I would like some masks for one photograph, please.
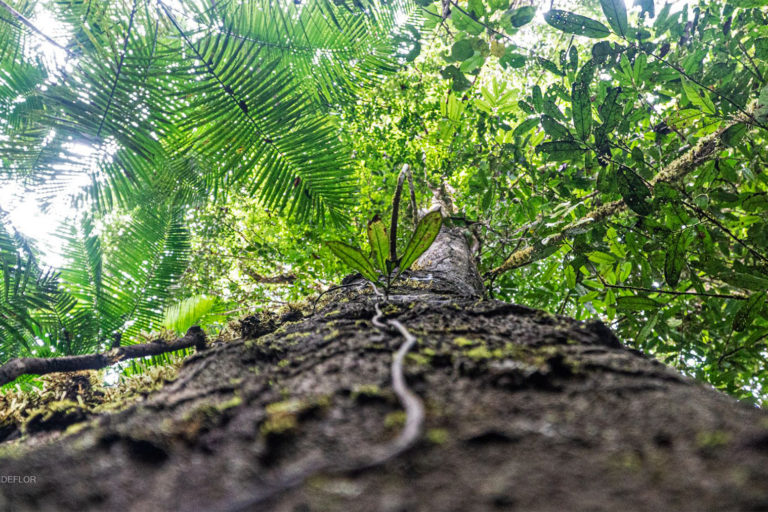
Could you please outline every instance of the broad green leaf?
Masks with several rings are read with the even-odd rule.
[[[623,0],[600,0],[601,6],[610,26],[615,33],[623,37],[627,36],[627,14],[626,7]]]
[[[432,244],[440,230],[442,223],[442,215],[438,210],[427,214],[420,220],[399,262],[400,269],[398,275],[409,268]]]
[[[592,57],[596,63],[604,63],[608,57],[616,55],[625,50],[626,48],[616,45],[612,47],[610,43],[606,41],[601,41],[594,44],[591,51]]]
[[[576,285],[576,273],[573,267],[569,265],[565,268],[564,272],[567,286],[571,289],[574,289]]]
[[[575,71],[578,67],[579,58],[578,55],[578,51],[576,47],[572,45],[569,51],[569,65],[571,69]]]
[[[721,138],[723,143],[731,147],[736,147],[737,145],[747,132],[747,127],[744,123],[739,123],[731,126],[722,133]]]
[[[543,113],[561,121],[566,121],[566,117],[564,115],[560,110],[552,97],[547,96],[543,101],[542,109]]]
[[[616,261],[615,257],[607,253],[599,251],[594,251],[588,254],[588,259],[593,262],[602,265],[612,265]]]
[[[635,0],[634,5],[641,7],[641,16],[647,13],[649,17],[652,18],[655,16],[655,9],[654,0]]]
[[[755,53],[755,57],[764,61],[768,60],[768,37],[762,37],[754,40]]]
[[[639,215],[644,216],[649,215],[653,210],[651,202],[645,200],[651,198],[651,193],[648,187],[640,177],[630,169],[626,167],[622,167],[617,173],[619,191],[628,207]]]
[[[758,315],[766,303],[766,291],[757,293],[753,293],[745,303],[740,308],[736,313],[733,320],[732,326],[735,331],[742,331],[746,329]]]
[[[587,151],[586,149],[581,147],[579,143],[574,141],[567,140],[565,141],[559,141],[545,142],[536,146],[536,152],[544,152],[548,154],[553,161],[563,161],[575,159]]]
[[[374,262],[380,271],[384,274],[388,274],[389,270],[387,264],[387,259],[389,251],[389,241],[384,223],[377,215],[368,223],[367,232],[370,245],[374,258]]]
[[[532,90],[532,99],[533,105],[537,112],[541,112],[543,108],[543,98],[541,88],[537,85],[535,85]]]
[[[469,11],[476,19],[480,18],[484,16],[486,12],[485,7],[483,0],[468,0]]]
[[[536,109],[533,106],[526,102],[522,100],[518,100],[517,104],[521,111],[522,111],[528,114],[532,115],[536,113]]]
[[[465,76],[460,69],[453,65],[451,65],[440,71],[440,73],[443,78],[452,80],[452,90],[458,92],[471,88],[471,83]]]
[[[499,63],[503,66],[515,69],[520,68],[524,66],[526,62],[526,56],[512,51],[508,48],[503,56],[499,59]]]
[[[768,0],[730,0],[729,3],[735,7],[748,8],[759,8],[768,5]]]
[[[710,98],[707,92],[691,82],[685,79],[682,79],[683,88],[686,96],[691,103],[701,108],[704,112],[715,115],[716,109],[714,104]]]
[[[465,73],[472,73],[476,70],[482,66],[486,58],[486,54],[477,51],[474,55],[464,61],[460,66],[460,70]]]
[[[548,115],[544,114],[541,117],[541,123],[546,133],[554,140],[565,140],[572,137],[568,129],[552,117]]]
[[[674,288],[678,284],[681,272],[685,264],[685,253],[692,240],[694,232],[690,230],[685,230],[677,236],[667,248],[664,270],[665,280],[669,286]]]
[[[454,43],[451,49],[451,58],[459,61],[463,61],[473,56],[475,52],[471,39],[464,39]]]
[[[378,277],[370,260],[357,248],[338,241],[330,241],[325,243],[329,248],[342,262],[361,273],[368,280],[375,283]]]
[[[480,23],[458,9],[454,9],[451,14],[451,19],[457,30],[463,31],[473,35],[478,35],[483,32],[484,28]]]
[[[727,272],[722,272],[717,274],[716,277],[724,282],[736,287],[756,291],[760,291],[768,289],[768,278],[759,277],[756,275],[739,272],[729,271]]]
[[[572,86],[571,94],[573,122],[578,137],[583,140],[587,140],[591,132],[592,120],[591,103],[589,86],[594,72],[594,65],[591,59],[582,68],[579,72],[575,81]]]
[[[620,86],[613,88],[609,88],[605,98],[602,104],[598,109],[598,113],[603,122],[604,128],[606,134],[614,129],[620,122],[622,118],[623,106],[618,100],[620,94],[622,90]]]
[[[758,103],[755,108],[755,114],[758,119],[762,122],[768,121],[768,85],[765,85],[761,90],[758,100]]]
[[[610,31],[606,26],[599,22],[590,18],[570,12],[556,9],[552,9],[544,14],[545,21],[552,26],[564,32],[594,38],[603,38],[610,35]]]
[[[539,119],[534,117],[525,120],[513,130],[513,135],[520,136],[526,133],[535,127],[539,125]]]
[[[514,28],[519,28],[529,23],[534,18],[536,10],[536,6],[524,6],[518,8],[509,10],[503,17],[502,22],[503,24],[507,19],[509,25]]]
[[[655,326],[658,320],[659,311],[651,316],[651,318],[647,321],[638,334],[635,338],[635,342],[639,343],[646,339],[652,330]]]
[[[656,300],[648,297],[638,296],[624,296],[616,298],[617,307],[619,310],[628,311],[640,311],[655,310],[661,307],[663,304]]]
[[[564,76],[564,72],[559,69],[555,63],[547,59],[540,57],[536,57],[537,62],[545,69],[559,76]]]

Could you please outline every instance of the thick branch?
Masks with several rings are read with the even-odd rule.
[[[126,346],[114,348],[104,353],[53,358],[18,358],[12,359],[0,367],[0,385],[6,384],[25,374],[31,374],[40,375],[57,372],[69,372],[101,369],[123,360],[162,354],[191,347],[201,350],[205,348],[206,339],[203,330],[197,326],[193,326],[187,332],[185,336],[170,343],[160,342]]]
[[[503,264],[490,271],[488,276],[493,277],[510,270],[524,266],[540,259],[540,254],[548,254],[545,250],[555,244],[559,244],[584,230],[586,226],[592,226],[626,210],[627,206],[624,200],[618,200],[600,206],[581,219],[565,227],[560,232],[550,236],[535,245],[518,250],[512,253]],[[661,183],[675,183],[704,163],[716,157],[725,146],[722,140],[722,136],[725,131],[734,125],[745,122],[745,118],[737,120],[722,127],[718,130],[700,139],[697,144],[683,155],[668,165],[650,181],[651,187]]]

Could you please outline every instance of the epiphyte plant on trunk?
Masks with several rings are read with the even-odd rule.
[[[417,221],[417,210],[413,189],[411,184],[411,197],[415,228],[402,255],[398,257],[397,250],[397,235],[398,213],[402,188],[405,176],[411,171],[406,163],[400,175],[393,198],[391,228],[388,234],[384,223],[377,213],[368,223],[367,230],[371,257],[367,256],[361,249],[339,241],[325,242],[331,251],[343,262],[357,271],[367,280],[375,285],[384,280],[385,293],[388,293],[394,281],[416,261],[433,243],[442,225],[442,216],[439,210],[429,212]]]

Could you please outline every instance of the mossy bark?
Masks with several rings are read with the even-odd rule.
[[[316,510],[417,511],[422,510],[617,511],[768,511],[768,415],[715,391],[625,347],[601,322],[584,323],[523,307],[480,298],[470,259],[455,252],[448,261],[439,257],[460,247],[460,239],[444,233],[438,247],[420,260],[421,268],[394,288],[385,301],[363,282],[336,292],[316,308],[275,320],[251,319],[246,330],[258,337],[217,344],[187,360],[174,382],[124,410],[77,419],[79,427],[27,437],[0,451],[2,474],[35,477],[35,483],[0,484],[0,510]],[[406,360],[405,375],[409,385],[425,404],[426,420],[420,441],[410,450],[380,466],[352,472],[333,471],[397,438],[405,418],[390,388],[390,361],[403,340],[399,332],[372,326],[376,302],[387,318],[399,320],[420,341]]]

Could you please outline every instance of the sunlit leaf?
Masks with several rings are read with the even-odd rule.
[[[626,7],[623,0],[600,0],[601,6],[610,26],[616,34],[623,37],[627,35],[627,14]]]
[[[556,28],[567,33],[586,36],[592,38],[603,38],[610,35],[610,31],[606,26],[599,22],[590,18],[570,12],[556,9],[552,9],[543,15],[547,23]]]
[[[330,241],[325,243],[335,255],[347,265],[356,270],[371,282],[376,282],[378,277],[370,260],[365,256],[361,250],[342,242],[334,241]]]
[[[389,273],[387,261],[389,250],[389,241],[384,223],[377,215],[368,223],[367,232],[370,245],[374,258],[374,262],[380,271],[385,274]]]
[[[400,273],[408,269],[432,244],[439,232],[442,222],[442,214],[438,211],[434,211],[425,215],[419,222],[399,262],[400,269]]]

